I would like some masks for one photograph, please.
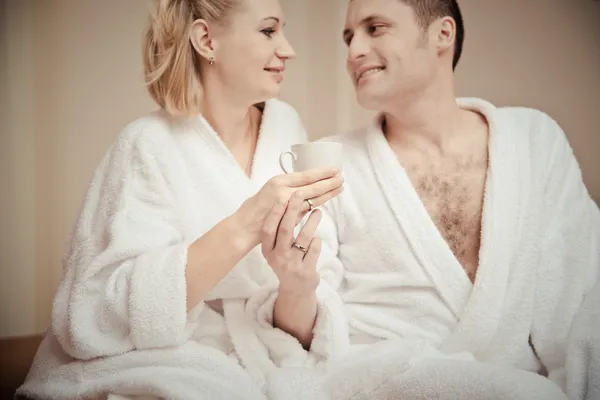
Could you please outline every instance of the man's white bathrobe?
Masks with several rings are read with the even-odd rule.
[[[368,128],[323,139],[327,141],[339,141],[345,145],[345,192],[324,206],[325,215],[320,228],[325,243],[335,252],[345,269],[342,276],[336,263],[332,269],[322,266],[322,276],[328,285],[339,290],[345,306],[352,345],[359,345],[394,339],[393,344],[380,344],[380,364],[391,357],[417,365],[419,359],[447,357],[450,364],[441,375],[454,374],[459,381],[475,381],[484,367],[452,368],[452,358],[459,366],[469,359],[494,366],[533,371],[547,370],[550,379],[563,390],[575,384],[566,382],[571,372],[565,369],[567,345],[574,318],[585,296],[599,279],[600,259],[600,212],[584,186],[578,165],[563,132],[555,122],[542,112],[523,108],[497,108],[481,99],[458,99],[462,107],[480,112],[490,122],[489,165],[484,197],[479,270],[473,285],[427,212],[405,171],[383,135],[378,121]],[[401,369],[396,368],[391,377],[377,362],[362,364],[353,356],[364,379],[353,382],[378,387],[384,381],[398,381],[396,399],[417,397],[405,388],[422,385],[423,393],[440,383],[435,372],[422,371],[422,382],[412,376],[408,387],[402,383]],[[578,361],[582,354],[574,352],[571,363],[583,371],[586,365]],[[447,398],[474,398],[465,392]],[[585,398],[573,393],[572,400]],[[526,378],[539,383],[530,373]]]
[[[277,157],[293,144],[307,141],[306,136],[296,111],[278,99],[266,102],[250,178],[244,173],[217,134],[202,116],[174,124],[163,112],[157,112],[134,122],[125,128],[97,168],[64,259],[64,275],[53,305],[52,326],[38,352],[29,375],[19,394],[30,398],[75,399],[115,396],[149,396],[180,399],[259,399],[266,394],[273,398],[289,389],[294,392],[293,383],[268,378],[281,375],[275,365],[312,366],[344,352],[348,343],[347,326],[343,319],[337,328],[331,316],[344,313],[339,298],[325,286],[319,289],[319,316],[315,329],[315,340],[310,352],[305,351],[296,339],[273,327],[270,322],[278,281],[257,246],[192,312],[186,312],[186,292],[185,271],[188,246],[220,221],[234,213],[245,200],[256,193],[267,180],[281,172]],[[334,331],[339,332],[339,340],[330,340]],[[304,393],[312,400],[318,396]]]

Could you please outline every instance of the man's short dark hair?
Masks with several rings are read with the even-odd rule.
[[[455,46],[453,60],[453,69],[455,69],[461,56],[464,40],[464,25],[462,15],[457,0],[400,0],[415,10],[419,24],[425,29],[429,27],[432,22],[438,18],[449,16],[454,19],[456,26],[456,31]]]

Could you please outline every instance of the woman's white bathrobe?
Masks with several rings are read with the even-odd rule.
[[[266,102],[250,179],[242,170],[226,147],[204,118],[199,117],[178,123],[171,122],[163,112],[156,112],[127,126],[107,153],[95,173],[64,259],[64,276],[53,305],[52,326],[40,348],[26,382],[18,393],[32,398],[73,399],[101,397],[108,393],[116,395],[152,395],[158,397],[183,399],[258,399],[270,390],[286,388],[283,382],[268,382],[275,365],[312,366],[343,352],[348,342],[346,321],[334,328],[330,315],[343,313],[339,298],[324,287],[319,289],[319,315],[315,329],[315,343],[307,353],[296,339],[270,325],[278,281],[257,247],[251,251],[211,293],[205,302],[187,314],[185,272],[188,246],[221,220],[234,213],[245,200],[256,193],[269,178],[281,173],[277,157],[293,144],[306,141],[306,135],[296,111],[278,99]],[[336,333],[340,340],[331,340]]]
[[[468,360],[470,356],[480,362],[499,367],[514,367],[528,371],[547,370],[551,380],[564,390],[568,387],[565,355],[572,322],[584,296],[599,279],[600,259],[600,212],[583,185],[579,168],[564,133],[554,121],[541,112],[523,108],[497,108],[481,99],[458,99],[460,106],[481,112],[488,120],[491,130],[489,144],[489,167],[484,197],[479,268],[475,284],[470,281],[428,214],[404,169],[387,143],[377,122],[368,128],[323,139],[327,141],[339,141],[345,145],[344,173],[346,191],[324,206],[326,213],[320,228],[324,241],[337,255],[345,268],[342,277],[336,264],[332,270],[322,265],[322,275],[333,288],[338,288],[345,305],[352,345],[375,343],[387,338],[396,340],[388,346],[379,344],[381,359],[369,354],[373,363],[360,363],[357,371],[365,378],[354,382],[376,385],[388,375],[383,358],[413,360],[428,355]],[[475,381],[480,366],[469,371],[447,367],[445,373],[454,373],[462,381]],[[424,390],[437,386],[423,372],[423,383],[411,378],[412,385],[423,385]],[[448,398],[475,398],[466,393]],[[396,365],[393,380],[402,379]],[[405,386],[401,393],[412,398]],[[394,398],[403,398],[398,391]],[[583,398],[573,394],[572,399]]]

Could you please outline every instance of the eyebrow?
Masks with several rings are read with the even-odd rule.
[[[269,17],[263,18],[263,21],[270,20],[272,20],[276,22],[276,23],[280,23],[280,19],[276,17],[273,16]],[[286,24],[284,21],[283,26],[287,25]]]
[[[378,14],[373,14],[362,19],[359,23],[360,27],[361,26],[369,25],[377,21],[389,21],[389,19],[382,15]],[[347,36],[351,34],[352,32],[353,31],[349,28],[345,28],[342,35],[344,40],[346,40]]]

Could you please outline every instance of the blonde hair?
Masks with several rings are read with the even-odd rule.
[[[239,0],[157,0],[155,11],[151,16],[143,45],[143,58],[145,81],[147,89],[154,100],[172,116],[190,116],[199,113],[202,90],[199,71],[200,59],[190,41],[191,24],[197,19],[203,19],[207,21],[222,24]]]

